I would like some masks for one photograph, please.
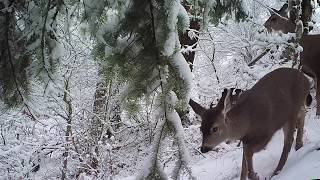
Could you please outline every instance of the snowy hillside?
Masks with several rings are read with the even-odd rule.
[[[268,55],[261,59],[261,63],[252,68],[248,68],[245,62],[240,58],[241,48],[236,48],[230,51],[224,51],[227,46],[229,49],[230,41],[237,43],[237,47],[241,46],[244,41],[240,39],[247,30],[239,31],[239,28],[245,25],[234,26],[236,27],[229,26],[230,30],[227,31],[223,28],[212,28],[211,32],[217,44],[214,46],[212,42],[202,41],[200,47],[205,49],[205,52],[197,54],[197,61],[195,61],[194,77],[192,93],[192,98],[204,105],[208,107],[211,102],[215,102],[220,96],[224,88],[228,88],[235,87],[243,89],[248,89],[259,79],[272,70],[281,67],[290,67],[291,63],[279,65],[279,59],[270,59]],[[237,147],[238,143],[228,144],[223,143],[218,146],[219,152],[212,151],[205,154],[200,154],[199,150],[201,143],[200,120],[192,111],[190,116],[192,125],[185,129],[185,131],[191,156],[191,163],[195,178],[202,180],[238,180],[240,175],[242,158],[242,147]],[[320,179],[320,117],[315,116],[315,92],[312,92],[313,102],[307,110],[305,127],[304,132],[304,146],[296,152],[293,145],[287,161],[283,169],[278,175],[271,178],[272,180],[307,179]],[[253,166],[261,179],[269,179],[279,161],[283,145],[283,133],[281,129],[273,137],[265,149],[253,155]],[[170,175],[174,167],[174,163],[168,163],[164,169]],[[126,177],[121,175],[116,177],[117,180],[131,180],[135,179],[135,175]],[[312,33],[319,34],[319,22]],[[320,19],[319,8],[314,19]],[[216,52],[214,61],[208,57],[212,57],[212,52]],[[187,180],[189,176],[180,178]],[[213,73],[215,67],[217,72]]]
[[[320,148],[320,121],[314,117],[315,112],[311,111],[307,115],[304,138],[304,145],[300,150],[296,151],[292,148],[287,162],[283,170],[279,174],[271,179],[285,180],[292,179],[312,179],[320,177],[320,151],[315,150]],[[193,167],[196,175],[198,179],[209,180],[215,179],[219,180],[224,179],[239,179],[242,157],[242,149],[236,147],[236,143],[230,146],[225,144],[221,146],[226,148],[220,152],[212,152],[205,154],[206,158],[202,158],[199,162],[194,162]],[[266,149],[254,155],[254,167],[261,179],[269,178],[276,166],[280,158],[280,155],[282,151],[283,139],[283,135],[282,130],[276,133]]]
[[[313,102],[306,115],[306,120],[304,136],[304,146],[296,152],[292,147],[287,162],[282,171],[276,176],[272,178],[272,180],[307,179],[313,179],[320,178],[320,130],[320,118],[315,116],[315,103]],[[235,180],[239,179],[241,169],[242,153],[242,148],[237,147],[238,142],[228,145],[224,143],[218,147],[219,152],[212,151],[206,154],[193,156],[191,165],[194,172],[194,176],[201,180]],[[279,160],[282,151],[283,141],[283,134],[281,129],[274,136],[265,149],[254,155],[253,165],[256,171],[259,175],[260,179],[269,179]],[[192,131],[191,135],[201,137],[198,125],[186,130],[188,135],[188,131]],[[134,175],[129,177],[118,177],[117,180],[131,180],[136,179]],[[171,172],[174,164],[170,164],[172,165],[167,167],[168,173]],[[187,180],[188,176],[180,178]],[[199,130],[196,134],[193,132]]]
[[[276,176],[271,179],[273,180],[306,179],[315,179],[320,177],[320,150],[319,152],[320,145],[319,141],[320,135],[320,124],[319,119],[315,119],[311,116],[309,114],[305,130],[305,144],[300,150],[296,151],[292,148],[287,162],[283,170]],[[230,145],[222,145],[225,149],[220,152],[211,152],[207,154],[198,161],[197,162],[193,160],[192,166],[194,171],[194,175],[200,180],[224,180],[239,179],[241,169],[242,153],[242,149],[237,147],[236,144]],[[261,179],[269,178],[276,166],[280,157],[283,141],[283,137],[282,132],[278,132],[273,138],[272,140],[268,145],[266,149],[258,153],[254,156],[254,166]],[[133,180],[134,176],[124,178],[115,178],[121,180]],[[184,179],[188,179],[186,176]]]

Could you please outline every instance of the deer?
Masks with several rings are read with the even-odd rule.
[[[216,107],[207,109],[191,99],[189,103],[195,113],[201,117],[201,125],[200,129],[202,133],[202,139],[201,152],[205,153],[211,150],[224,141],[240,140],[243,145],[242,167],[240,179],[244,180],[248,177],[253,180],[259,179],[259,176],[254,172],[252,158],[254,154],[264,149],[276,131],[283,129],[284,135],[284,144],[281,156],[278,164],[272,175],[273,176],[279,173],[284,166],[290,152],[294,138],[294,131],[298,125],[295,149],[297,150],[303,146],[303,130],[305,114],[305,105],[307,105],[307,99],[310,87],[310,83],[306,76],[297,69],[287,68],[279,68],[269,73],[262,78],[250,89],[242,92],[233,106],[231,100],[231,92],[229,89],[223,103],[219,104]]]
[[[300,55],[300,65],[302,65],[302,70],[307,74],[315,79],[316,99],[317,106],[316,107],[316,114],[320,116],[320,87],[316,87],[320,85],[320,45],[319,47],[320,41],[320,34],[311,35],[303,34],[301,40],[300,45],[304,48]],[[265,28],[270,32],[275,32],[290,33],[294,33],[296,26],[295,22],[289,18],[289,11],[288,4],[284,4],[280,10],[276,10],[272,8],[270,11],[271,15],[268,19],[264,24]]]

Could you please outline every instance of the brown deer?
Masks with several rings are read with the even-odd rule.
[[[300,44],[304,49],[300,55],[300,62],[303,67],[303,71],[307,74],[313,77],[315,80],[316,95],[317,109],[316,114],[320,116],[320,87],[318,88],[320,84],[320,45],[319,47],[320,41],[320,34],[315,35],[311,35],[303,34]],[[294,22],[288,17],[289,12],[288,11],[288,4],[284,4],[280,10],[274,10],[270,11],[271,15],[264,25],[269,32],[274,31],[280,31],[284,33],[294,33],[296,26]]]
[[[307,78],[299,70],[288,68],[280,68],[267,74],[261,79],[250,89],[242,93],[234,105],[231,105],[230,97],[230,91],[228,91],[223,104],[219,104],[213,108],[207,109],[192,100],[189,103],[194,111],[201,116],[202,121],[201,126],[201,130],[203,137],[201,152],[208,152],[222,142],[228,140],[241,140],[243,144],[243,155],[241,176],[241,180],[245,180],[247,176],[251,179],[259,179],[253,169],[252,158],[253,154],[263,149],[277,130],[283,128],[284,134],[284,144],[283,149],[279,163],[273,174],[277,174],[283,167],[286,161],[293,142],[295,129],[298,124],[298,130],[296,140],[296,150],[302,146],[302,141],[306,100],[309,93],[310,84]]]

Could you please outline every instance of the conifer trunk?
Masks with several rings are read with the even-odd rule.
[[[311,19],[314,9],[313,9],[311,4],[311,0],[303,0],[301,4],[302,12],[301,19],[303,23],[304,29],[303,33],[306,34],[308,34],[312,29],[313,28],[309,26],[309,21],[310,23]]]
[[[192,49],[194,49],[197,47],[196,43],[198,42],[198,38],[200,27],[200,20],[196,18],[192,17],[191,17],[190,21],[190,25],[189,28],[195,30],[196,37],[191,38],[188,34],[191,31],[189,30],[182,34],[179,34],[179,37],[180,43],[182,47],[186,46],[190,46],[194,45]],[[182,53],[184,57],[189,64],[189,66],[192,72],[193,66],[193,64],[195,56],[195,51],[190,51],[192,52],[186,52]],[[185,0],[184,2],[183,0],[183,4],[182,4],[188,13],[189,14],[192,16],[192,10]]]
[[[193,50],[196,49],[198,40],[198,35],[199,35],[198,31],[200,30],[200,21],[197,19],[194,18],[190,20],[190,29],[196,30],[195,35],[196,33],[196,37],[191,38],[188,34],[191,31],[189,30],[188,30],[184,33],[179,35],[179,39],[182,47],[187,46],[193,46],[192,48]],[[195,56],[195,51],[190,51],[192,52],[186,52],[182,53],[184,57],[188,63],[191,70],[192,72],[193,68],[193,64]]]
[[[94,97],[93,112],[93,116],[91,120],[90,129],[90,133],[92,140],[91,138],[90,146],[94,147],[94,155],[92,155],[91,160],[90,166],[94,169],[98,169],[99,163],[98,159],[96,158],[99,156],[99,152],[98,143],[103,130],[103,121],[106,117],[106,104],[107,90],[106,83],[105,83],[101,80],[99,80],[96,85],[96,87]]]

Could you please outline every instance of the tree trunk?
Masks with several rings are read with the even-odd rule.
[[[314,28],[309,26],[309,21],[310,23],[311,19],[314,9],[313,9],[311,4],[311,0],[303,0],[301,4],[302,12],[301,19],[303,23],[304,29],[303,33],[306,34],[307,34]]]
[[[98,158],[100,153],[99,150],[99,141],[103,141],[105,137],[110,138],[113,133],[112,128],[110,124],[112,122],[120,122],[120,117],[121,111],[120,102],[116,98],[116,96],[119,92],[119,87],[120,89],[119,83],[113,80],[109,80],[106,84],[102,79],[97,83],[94,97],[93,112],[93,116],[90,123],[90,131],[91,141],[89,147],[94,147],[94,154],[92,154],[90,166],[96,170],[99,168],[99,162]],[[103,76],[102,74],[99,76]]]
[[[66,173],[67,171],[68,159],[71,139],[72,131],[72,124],[71,126],[72,120],[72,114],[73,112],[71,100],[67,92],[69,92],[69,79],[68,79],[66,80],[65,81],[65,91],[64,93],[63,100],[66,104],[67,108],[67,113],[68,113],[66,117],[67,125],[65,135],[65,150],[63,154],[63,163],[62,176],[61,178],[62,180],[67,179]]]
[[[107,88],[106,83],[104,83],[101,79],[98,83],[97,81],[94,97],[93,112],[93,116],[91,120],[90,129],[91,141],[89,146],[90,148],[90,146],[94,148],[94,155],[92,155],[91,160],[90,166],[94,169],[98,169],[99,165],[99,162],[97,158],[99,156],[99,152],[98,143],[100,139],[101,135],[103,131],[103,122],[106,118],[106,106]]]
[[[199,19],[196,19],[194,18],[190,20],[190,27],[188,28],[196,30],[195,32],[196,36],[195,37],[191,37],[187,34],[191,31],[189,30],[188,30],[184,33],[179,35],[179,39],[181,44],[181,46],[185,47],[186,46],[193,46],[192,49],[194,49],[198,46],[193,44],[196,44],[198,41],[198,37],[199,33],[198,32],[200,29],[200,23]],[[190,51],[192,52],[184,52],[182,53],[184,57],[188,63],[191,70],[192,72],[194,59],[195,57],[195,51]]]

